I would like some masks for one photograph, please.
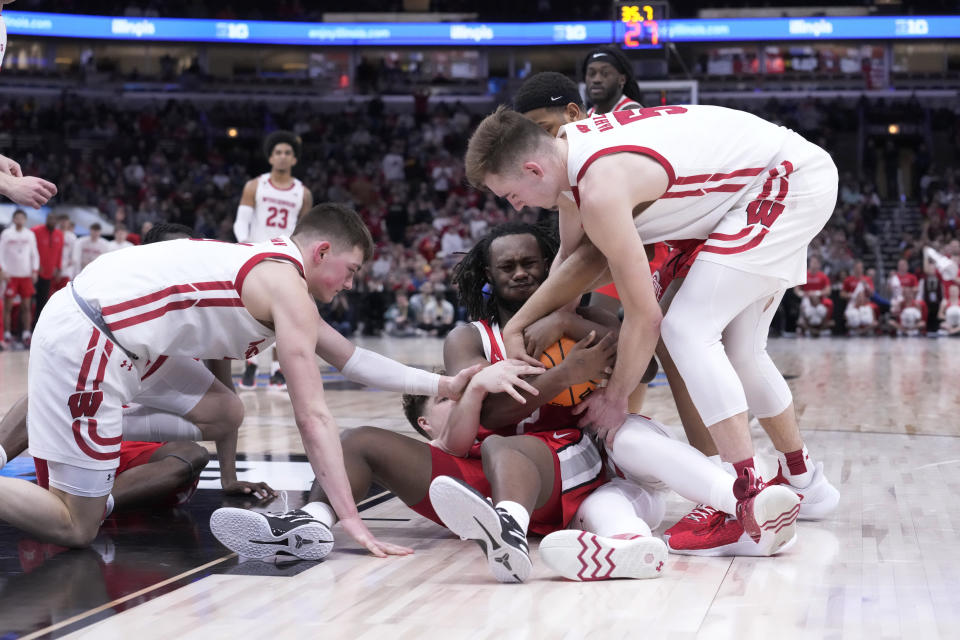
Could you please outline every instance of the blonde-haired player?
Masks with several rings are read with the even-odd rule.
[[[278,237],[291,235],[301,213],[312,209],[313,199],[311,191],[291,173],[300,156],[302,143],[298,136],[288,131],[279,130],[270,134],[264,141],[263,152],[272,170],[246,182],[234,222],[234,233],[238,242],[259,243]],[[275,348],[272,352],[270,385],[281,390],[286,390],[285,379],[280,369]],[[253,390],[256,386],[257,361],[249,359],[239,388]]]

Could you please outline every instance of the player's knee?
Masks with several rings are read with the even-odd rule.
[[[508,439],[502,436],[496,435],[491,435],[484,439],[481,445],[481,458],[489,457],[492,459],[501,453],[504,449],[508,447]]]
[[[171,443],[177,446],[173,452],[179,457],[189,463],[189,468],[184,464],[185,473],[190,477],[184,478],[188,480],[199,474],[208,464],[210,457],[208,450],[204,447],[194,442]]]
[[[58,539],[54,542],[72,548],[85,548],[90,546],[96,537],[99,531],[99,521],[95,522],[73,522],[56,536]]]
[[[677,314],[668,312],[662,319],[660,323],[660,330],[661,338],[672,359],[679,365],[679,361],[682,360],[685,352],[684,346],[690,339],[689,331],[684,320]]]
[[[226,427],[234,430],[238,430],[244,419],[244,406],[238,395],[234,393],[224,394],[224,410],[223,419]]]

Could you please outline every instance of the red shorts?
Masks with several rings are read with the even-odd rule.
[[[565,491],[562,490],[563,480],[558,452],[580,442],[581,438],[585,437],[579,429],[559,429],[555,431],[530,433],[525,436],[538,438],[547,444],[553,452],[554,470],[553,491],[547,503],[532,513],[529,531],[542,536],[566,528],[584,499],[595,489],[605,483],[606,479],[602,471],[591,481]],[[475,446],[467,458],[457,457],[431,446],[432,473],[430,480],[443,475],[459,478],[487,497],[492,498],[491,487],[483,471],[482,462],[478,454],[479,446]],[[419,503],[410,507],[419,514],[443,526],[427,496]],[[558,440],[555,435],[562,436]]]
[[[654,256],[649,262],[650,269],[654,282],[654,288],[658,302],[662,297],[663,293],[673,279],[685,277],[703,246],[704,240],[692,240],[673,241],[669,243],[654,243]],[[615,285],[611,283],[595,290],[597,292],[620,300]]]
[[[120,450],[119,465],[116,471],[117,478],[126,471],[149,463],[151,458],[156,451],[166,444],[165,442],[154,442],[122,441]],[[176,506],[189,501],[195,491],[199,481],[199,476],[172,491],[165,497],[159,495],[154,502],[161,505]],[[49,477],[48,468],[45,460],[34,458],[38,486],[49,489]]]
[[[7,282],[7,286],[4,294],[6,298],[13,298],[19,295],[24,302],[35,295],[35,288],[31,277],[10,277]]]
[[[704,240],[692,239],[693,240],[672,241],[670,251],[664,260],[653,273],[654,285],[658,301],[662,298],[663,294],[674,279],[686,277],[704,245]]]

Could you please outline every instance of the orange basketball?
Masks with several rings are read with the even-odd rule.
[[[567,388],[551,400],[549,404],[560,406],[573,406],[584,400],[598,386],[596,381],[591,380]],[[577,342],[567,337],[562,337],[559,341],[545,350],[539,359],[548,370],[557,365],[565,359],[566,354],[570,352]]]

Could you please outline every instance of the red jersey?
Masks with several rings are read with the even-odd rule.
[[[39,277],[48,280],[53,278],[54,272],[61,268],[64,239],[62,231],[58,228],[50,229],[44,224],[31,228],[36,237],[40,268],[38,273]]]
[[[858,277],[853,275],[847,277],[843,280],[842,287],[844,292],[851,294],[855,291],[858,285],[862,282],[866,285],[868,292],[872,293],[875,289],[872,278],[866,275]]]
[[[818,291],[822,291],[825,289],[829,289],[831,285],[829,278],[823,271],[808,271],[806,284],[803,285],[803,291],[807,292]]]

